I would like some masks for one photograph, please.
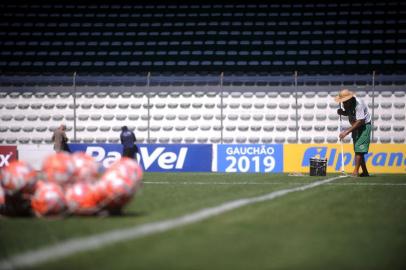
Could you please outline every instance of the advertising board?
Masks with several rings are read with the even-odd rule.
[[[354,167],[354,153],[352,144],[344,144],[343,159],[341,153],[341,148],[339,144],[289,144],[284,146],[285,159],[284,162],[284,172],[309,172],[310,158],[314,157],[321,158],[327,158],[327,172],[341,172],[341,165],[343,160],[345,171],[351,173]],[[365,156],[367,167],[370,173],[406,173],[406,145],[402,144],[371,144],[368,152]]]
[[[283,160],[284,156],[283,151],[283,145],[279,144],[222,144],[217,146],[217,172],[237,172],[242,173],[246,172],[251,173],[279,173],[283,172]]]
[[[145,171],[152,172],[211,172],[212,152],[212,146],[208,144],[139,144],[138,147],[139,151],[137,155],[137,159]],[[80,151],[85,152],[91,156],[92,156],[106,168],[110,166],[115,161],[121,157],[122,153],[122,144],[69,144],[70,148],[73,152]]]
[[[17,159],[18,158],[17,153],[17,146],[5,146],[1,145],[0,148],[0,168],[8,166],[8,164],[12,161]]]

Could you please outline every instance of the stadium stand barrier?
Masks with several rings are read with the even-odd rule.
[[[336,111],[338,107],[333,98],[341,88],[348,88],[356,92],[367,104],[373,117],[373,127],[372,141],[380,143],[404,143],[405,134],[405,84],[403,76],[389,75],[331,75],[327,76],[317,75],[311,76],[293,72],[289,75],[226,75],[222,73],[203,76],[177,76],[164,74],[153,76],[149,73],[145,76],[92,76],[79,74],[72,76],[0,76],[1,144],[49,144],[51,131],[63,121],[68,125],[68,137],[75,142],[116,142],[121,125],[127,125],[136,132],[139,142],[155,143],[337,143],[339,121]],[[349,126],[345,118],[343,126]]]

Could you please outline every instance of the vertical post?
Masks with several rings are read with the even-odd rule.
[[[148,72],[147,77],[147,110],[147,142],[150,143],[150,88],[150,72]]]
[[[220,137],[220,143],[223,144],[223,80],[224,72],[222,72],[220,78],[220,128],[221,132]]]
[[[375,90],[375,71],[373,71],[372,76],[372,106],[371,123],[372,128],[371,133],[371,140],[373,143],[374,139],[374,108]]]
[[[345,173],[344,160],[344,152],[343,143],[343,139],[340,139],[341,156],[341,173],[343,174]],[[340,134],[343,130],[342,121],[342,117],[340,113],[339,118],[340,124],[339,128],[340,130]],[[340,101],[339,106],[339,108],[342,109],[342,105]]]
[[[296,120],[295,118],[296,126],[296,143],[300,142],[299,141],[299,137],[298,130],[299,132],[298,117],[298,92],[297,75],[297,71],[295,71],[294,76],[295,95],[295,106]]]
[[[74,123],[73,129],[74,133],[74,140],[76,143],[77,138],[76,133],[77,125],[76,127],[77,122],[76,111],[76,72],[74,72],[73,77],[73,117],[74,115],[73,119]]]

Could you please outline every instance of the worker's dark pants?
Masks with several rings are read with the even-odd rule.
[[[134,146],[126,148],[123,149],[123,157],[127,157],[131,158],[136,159],[136,154],[138,151],[138,149],[136,145],[134,145]]]

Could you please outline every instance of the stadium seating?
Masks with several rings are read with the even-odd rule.
[[[383,71],[396,72],[404,69],[405,55],[402,47],[404,31],[403,21],[405,6],[402,1],[368,1],[359,0],[350,2],[282,1],[278,3],[220,4],[173,4],[153,5],[132,4],[91,5],[81,4],[79,8],[72,4],[45,5],[35,4],[1,4],[0,8],[5,15],[0,24],[0,33],[2,37],[0,69],[9,71],[72,72],[108,72],[113,69],[120,72],[179,71],[209,70],[214,71],[240,71],[248,68],[252,71],[330,71],[370,72],[371,68],[379,66]]]
[[[0,3],[3,18],[0,22],[0,143],[50,143],[51,131],[61,123],[67,123],[69,138],[77,142],[96,143],[117,143],[121,125],[127,125],[134,130],[140,142],[163,143],[336,143],[341,123],[336,111],[339,106],[332,100],[339,89],[349,88],[365,101],[373,115],[373,141],[380,143],[403,143],[406,136],[405,93],[406,52],[404,48],[406,28],[404,18],[406,6],[402,1],[372,1],[330,2],[289,0],[268,3],[226,4],[220,2],[215,4],[94,4],[36,4]],[[344,117],[341,124],[348,128],[348,119]],[[77,138],[73,138],[75,125]]]
[[[97,86],[90,88],[94,94],[85,94],[76,100],[76,141],[90,143],[99,142],[115,142],[122,125],[130,125],[140,139],[162,143],[227,143],[261,143],[265,142],[284,143],[336,143],[340,124],[335,108],[327,105],[335,94],[328,92],[305,93],[296,101],[293,94],[287,93],[291,88],[265,86],[254,90],[262,90],[258,96],[256,92],[241,89],[237,86],[223,87],[222,93],[213,91],[209,95],[207,86],[182,87],[185,91],[175,95],[153,92],[153,98],[148,98],[147,93],[134,95],[128,94],[99,95],[96,93],[108,93],[103,87]],[[27,91],[19,93],[2,91],[0,101],[2,114],[0,120],[2,137],[9,142],[14,140],[19,143],[49,143],[52,130],[64,121],[68,127],[68,136],[73,139],[74,113],[73,99],[66,100],[66,95],[50,94],[39,98]],[[393,143],[400,142],[405,133],[406,124],[404,106],[397,96],[401,92],[389,91],[389,85],[375,101],[377,105],[374,109],[374,139],[380,143]],[[348,127],[348,122],[344,116],[341,125]],[[366,95],[363,99],[371,103],[371,97]],[[128,104],[137,104],[141,105],[134,109]],[[303,108],[295,104],[304,104]],[[67,106],[60,106],[54,104],[63,104]]]

